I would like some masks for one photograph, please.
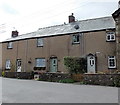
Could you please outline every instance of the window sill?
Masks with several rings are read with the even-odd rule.
[[[6,68],[5,68],[5,70],[12,70],[9,68],[10,69]]]
[[[118,69],[115,67],[110,67],[107,69]]]
[[[116,42],[116,40],[106,40],[106,42]]]
[[[42,46],[36,46],[39,47],[44,47]]]
[[[73,42],[72,45],[79,44],[81,43],[79,42]]]
[[[47,68],[45,67],[35,67],[32,69],[37,70],[45,70]]]
[[[12,48],[6,48],[9,49],[14,49]]]

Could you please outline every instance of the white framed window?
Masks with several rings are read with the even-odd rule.
[[[45,58],[36,58],[36,67],[46,67],[46,62]]]
[[[79,44],[80,43],[80,39],[79,34],[75,34],[77,35],[73,35],[72,38],[72,43],[75,44]]]
[[[13,47],[13,43],[12,42],[8,42],[7,48],[10,49],[14,48]]]
[[[115,41],[115,32],[111,31],[112,32],[107,32],[106,35],[106,41]]]
[[[11,64],[10,60],[6,60],[5,68],[8,70],[12,69],[11,68]]]
[[[37,41],[37,47],[43,47],[43,39],[42,38],[38,38]]]
[[[112,69],[116,68],[116,60],[115,56],[108,56],[108,68],[112,68],[110,69],[114,68]]]

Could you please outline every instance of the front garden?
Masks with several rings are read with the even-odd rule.
[[[64,60],[64,64],[69,71],[70,72],[66,74],[62,73],[48,73],[50,72],[38,74],[37,75],[32,72],[21,72],[23,73],[15,72],[2,72],[2,76],[5,77],[10,78],[27,79],[35,79],[39,81],[55,82],[62,83],[73,83],[77,82],[77,84],[88,85],[92,85],[109,86],[120,87],[120,71],[118,71],[118,70],[111,73],[112,72],[107,71],[101,72],[94,74],[86,74],[87,67],[86,60],[85,58],[71,57],[65,57]],[[35,77],[36,76],[38,77]]]

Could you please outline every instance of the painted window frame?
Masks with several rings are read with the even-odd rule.
[[[11,62],[8,58],[5,63],[5,68],[6,70],[10,70],[11,68]]]
[[[80,35],[78,34],[74,34],[76,35],[72,35],[72,44],[80,44]]]
[[[46,59],[44,58],[36,58],[35,61],[35,67],[46,67]],[[42,63],[41,64],[41,62],[42,62]]]
[[[7,49],[13,49],[13,42],[8,42],[7,47]]]
[[[109,31],[107,32],[106,33],[106,41],[108,42],[112,42],[116,41],[115,34],[115,32],[113,31]],[[108,37],[109,37],[109,38],[108,39]]]
[[[116,57],[114,56],[108,56],[108,68],[111,69],[116,69]],[[114,64],[111,64],[112,63]]]
[[[37,47],[43,47],[44,45],[44,43],[43,38],[37,38]]]

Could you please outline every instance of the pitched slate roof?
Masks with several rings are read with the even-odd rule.
[[[73,33],[82,32],[87,32],[99,30],[115,28],[115,23],[112,17],[113,16],[108,16],[110,17],[104,17],[100,18],[90,19],[78,21],[72,23],[59,25],[42,28],[39,28],[37,31],[21,35],[18,35],[20,36],[14,38],[10,38],[4,41],[5,42],[10,41],[21,40],[31,38],[43,37],[48,36],[46,37],[52,36],[61,35]]]

